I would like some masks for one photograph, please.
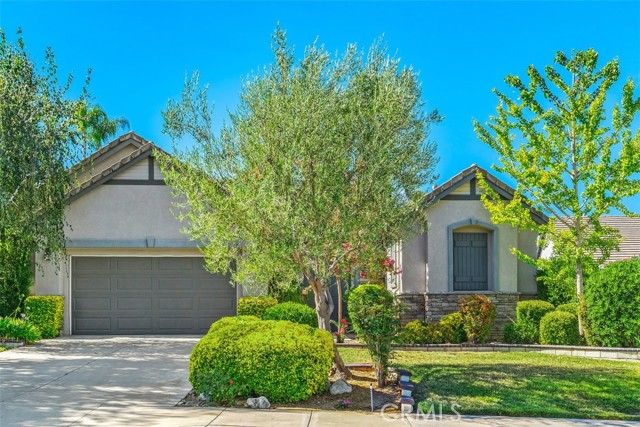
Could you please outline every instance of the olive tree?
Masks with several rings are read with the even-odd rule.
[[[302,58],[297,62],[282,30],[274,31],[272,48],[276,61],[261,73],[250,76],[244,83],[239,105],[218,134],[212,127],[212,109],[207,98],[207,87],[199,84],[197,73],[187,81],[179,101],[170,101],[164,114],[165,131],[175,142],[190,137],[192,146],[174,146],[175,156],[160,156],[159,161],[168,183],[182,201],[176,210],[192,238],[200,241],[209,271],[229,273],[234,282],[249,286],[279,281],[287,284],[303,275],[313,291],[319,327],[329,331],[333,304],[328,287],[348,259],[355,263],[372,259],[392,243],[415,231],[413,225],[424,221],[422,188],[434,179],[435,145],[428,138],[429,126],[440,119],[437,112],[426,113],[417,74],[410,68],[401,68],[398,59],[389,57],[382,42],[375,43],[366,55],[351,44],[340,57],[335,58],[315,44],[306,48]]]

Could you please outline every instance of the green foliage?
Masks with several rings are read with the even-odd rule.
[[[276,299],[278,303],[289,302],[294,302],[302,304],[309,304],[309,297],[306,291],[303,293],[303,287],[299,280],[287,283],[271,282],[268,287],[268,295],[271,297]]]
[[[212,400],[231,401],[236,396],[224,395],[223,385],[231,380],[237,387],[235,391],[238,396],[245,397],[263,395],[273,402],[292,402],[306,399],[314,394],[324,391],[333,359],[333,340],[329,332],[286,321],[263,321],[251,316],[242,316],[231,318],[224,318],[214,323],[207,334],[197,343],[192,352],[190,360],[190,380],[196,393],[211,393]]]
[[[462,318],[464,329],[467,335],[469,342],[474,343],[482,343],[486,341],[490,333],[497,314],[496,306],[486,295],[471,295],[461,299],[460,304],[460,311]]]
[[[496,113],[485,126],[474,120],[474,127],[479,138],[499,154],[500,164],[495,170],[511,177],[517,184],[513,199],[506,204],[479,174],[479,183],[484,192],[482,199],[494,223],[507,223],[518,229],[534,230],[554,247],[554,254],[565,267],[574,266],[577,296],[583,293],[583,276],[590,264],[600,265],[618,245],[621,236],[617,230],[600,223],[599,218],[614,209],[626,215],[633,215],[623,202],[640,193],[640,182],[635,174],[640,170],[640,128],[632,124],[640,109],[640,99],[634,96],[635,84],[630,77],[623,86],[621,94],[611,94],[621,102],[615,105],[607,98],[620,76],[620,67],[616,58],[598,69],[598,52],[590,50],[576,51],[569,58],[562,52],[557,53],[554,61],[559,67],[546,66],[543,74],[532,65],[528,69],[528,83],[513,74],[505,78],[508,92],[494,91],[500,101]],[[552,301],[564,304],[564,281],[551,277],[551,284],[559,287]],[[531,215],[532,207],[550,216],[548,224],[536,224]],[[544,268],[545,261],[533,259],[514,249],[521,259]],[[602,255],[596,260],[597,253]]]
[[[284,303],[278,304],[266,310],[263,317],[264,320],[288,320],[295,323],[304,324],[314,327],[318,327],[317,315],[314,309],[313,309],[307,305],[293,302],[286,302]]]
[[[12,340],[18,340],[27,343],[31,343],[39,341],[41,337],[40,331],[32,324],[24,320],[10,317],[0,317],[0,338]]]
[[[66,195],[71,182],[68,167],[74,159],[79,135],[74,120],[75,107],[87,96],[85,91],[78,100],[70,100],[68,94],[71,84],[71,76],[63,85],[59,85],[53,52],[49,48],[45,53],[43,66],[36,65],[27,53],[19,30],[16,43],[11,43],[0,29],[0,311],[0,315],[6,315],[16,310],[27,294],[31,282],[30,271],[32,254],[41,252],[46,258],[57,262],[64,247],[64,216]]]
[[[443,332],[444,339],[446,343],[463,343],[467,341],[467,335],[465,331],[463,318],[461,312],[454,312],[444,316],[440,319],[439,324]]]
[[[513,322],[506,325],[504,329],[504,342],[511,344],[535,344],[539,343],[539,328],[529,322]]]
[[[539,270],[536,279],[537,282],[538,296],[541,300],[549,302],[555,306],[576,301],[576,284],[575,275],[576,277],[575,265],[569,265],[560,271],[551,271],[551,266],[547,267],[543,270]],[[552,258],[549,262],[553,262],[554,266],[558,266],[557,258]]]
[[[29,295],[32,284],[32,279],[31,258],[30,254],[16,252],[17,248],[9,246],[9,242],[4,243],[0,241],[0,282],[0,317],[5,316],[12,316],[21,311],[25,298]],[[11,262],[11,265],[3,264],[5,262]]]
[[[391,345],[400,328],[400,307],[392,293],[379,285],[371,284],[363,284],[350,292],[348,302],[348,311],[355,331],[359,339],[365,344],[373,361],[376,371],[379,385],[384,387],[391,351]]]
[[[568,312],[562,311],[555,311],[546,314],[540,321],[540,342],[544,345],[580,345],[582,341],[579,333],[578,320],[577,316]]]
[[[238,316],[255,316],[259,318],[263,317],[266,310],[274,306],[278,303],[276,299],[269,297],[243,297],[238,300],[237,310]]]
[[[568,304],[563,304],[559,305],[556,307],[556,311],[561,311],[570,313],[576,316],[578,316],[579,309],[579,305],[576,303],[566,303]]]
[[[584,300],[586,312],[586,337],[591,345],[614,347],[640,347],[640,258],[615,262],[610,264],[592,276],[586,286]]]
[[[237,396],[247,396],[249,393],[248,386],[235,381],[222,371],[218,370],[206,370],[197,374],[196,380],[200,385],[200,392],[209,400],[217,404],[227,406],[234,406]]]
[[[121,130],[130,128],[129,122],[124,118],[109,119],[105,111],[98,105],[91,105],[87,102],[80,102],[74,113],[77,127],[82,136],[82,158],[86,157],[89,151],[95,151],[99,149],[105,141],[114,136]]]
[[[210,270],[230,274],[234,282],[249,285],[274,282],[285,284],[298,280],[301,271],[313,290],[322,328],[329,329],[330,299],[327,290],[331,280],[342,272],[342,263],[348,256],[357,264],[366,262],[398,241],[416,233],[415,224],[424,224],[423,188],[435,179],[436,147],[428,138],[430,124],[441,120],[436,111],[426,114],[417,73],[409,68],[402,68],[398,59],[389,56],[383,42],[375,43],[366,55],[350,44],[345,53],[336,59],[320,45],[307,46],[299,62],[287,43],[285,32],[277,28],[273,35],[274,63],[245,81],[238,106],[218,135],[214,130],[214,121],[206,87],[200,86],[197,72],[186,84],[179,101],[170,101],[163,113],[164,131],[175,143],[186,138],[194,141],[183,148],[174,146],[175,156],[157,156],[166,181],[182,201],[176,210],[193,239],[206,242],[203,252]]]
[[[397,342],[405,344],[424,344],[461,343],[466,342],[466,334],[461,314],[458,311],[445,316],[438,322],[425,322],[417,320],[410,322],[403,327],[397,338]]]
[[[536,329],[539,329],[540,321],[544,315],[555,310],[555,307],[549,302],[538,300],[527,300],[518,302],[516,308],[516,317],[518,323],[528,323]]]
[[[53,338],[58,336],[62,328],[63,322],[64,300],[62,296],[54,295],[40,295],[36,296],[30,296],[25,300],[24,309],[25,319],[38,328],[43,338]]]

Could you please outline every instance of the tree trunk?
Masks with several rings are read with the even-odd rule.
[[[338,275],[336,278],[336,282],[338,299],[338,323],[340,324],[343,317],[342,306],[343,305],[342,292],[341,279]]]
[[[583,265],[581,260],[578,260],[576,266],[576,277],[578,305],[582,303],[583,287],[583,283],[584,279],[583,274]],[[584,337],[584,329],[582,321],[581,310],[578,314],[578,322],[579,332],[580,336]]]
[[[386,376],[384,370],[382,366],[378,364],[376,364],[376,376],[378,388],[384,388],[386,385]]]
[[[314,293],[314,299],[316,306],[316,311],[318,319],[318,325],[319,329],[323,329],[331,333],[330,317],[334,307],[333,301],[328,288],[322,284],[322,282],[315,278],[308,278]],[[340,355],[337,347],[334,342],[334,369],[339,372],[346,378],[351,378],[351,373],[344,363]]]

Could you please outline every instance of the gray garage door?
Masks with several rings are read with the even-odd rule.
[[[73,257],[72,270],[72,334],[196,334],[205,333],[213,322],[222,317],[236,315],[236,289],[230,286],[228,279],[221,275],[212,275],[204,270],[202,257]]]

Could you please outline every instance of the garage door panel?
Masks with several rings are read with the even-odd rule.
[[[193,280],[182,277],[168,277],[166,278],[159,278],[157,284],[158,290],[193,290]],[[209,284],[210,288],[211,286],[210,282]]]
[[[158,297],[158,303],[157,308],[160,310],[193,310],[195,307],[194,298],[181,297],[179,298],[162,297]]]
[[[115,279],[116,285],[117,290],[127,291],[146,290],[152,290],[152,278],[144,278],[126,277],[122,278]]]
[[[80,330],[87,331],[83,333],[109,333],[111,330],[111,318],[98,317],[100,318],[83,317],[85,318],[78,318],[74,320],[74,325],[76,330]]]
[[[213,322],[221,317],[236,315],[236,289],[230,286],[228,277],[205,272],[203,258],[170,258],[74,257],[72,269],[73,334],[136,334],[205,333]]]
[[[175,271],[194,270],[194,261],[200,259],[194,258],[163,258],[158,261],[158,271]]]
[[[107,296],[108,297],[83,298],[78,298],[74,299],[75,308],[78,310],[110,310],[111,306],[111,298]]]
[[[109,278],[95,277],[75,277],[74,282],[73,291],[79,290],[102,291],[109,292],[111,287],[111,283]]]
[[[116,270],[119,271],[129,272],[133,271],[137,272],[146,271],[152,271],[153,267],[154,259],[152,258],[132,257],[127,258],[114,258],[116,263]]]
[[[141,310],[143,311],[152,309],[152,300],[151,296],[147,297],[120,298],[117,299],[117,310]]]

